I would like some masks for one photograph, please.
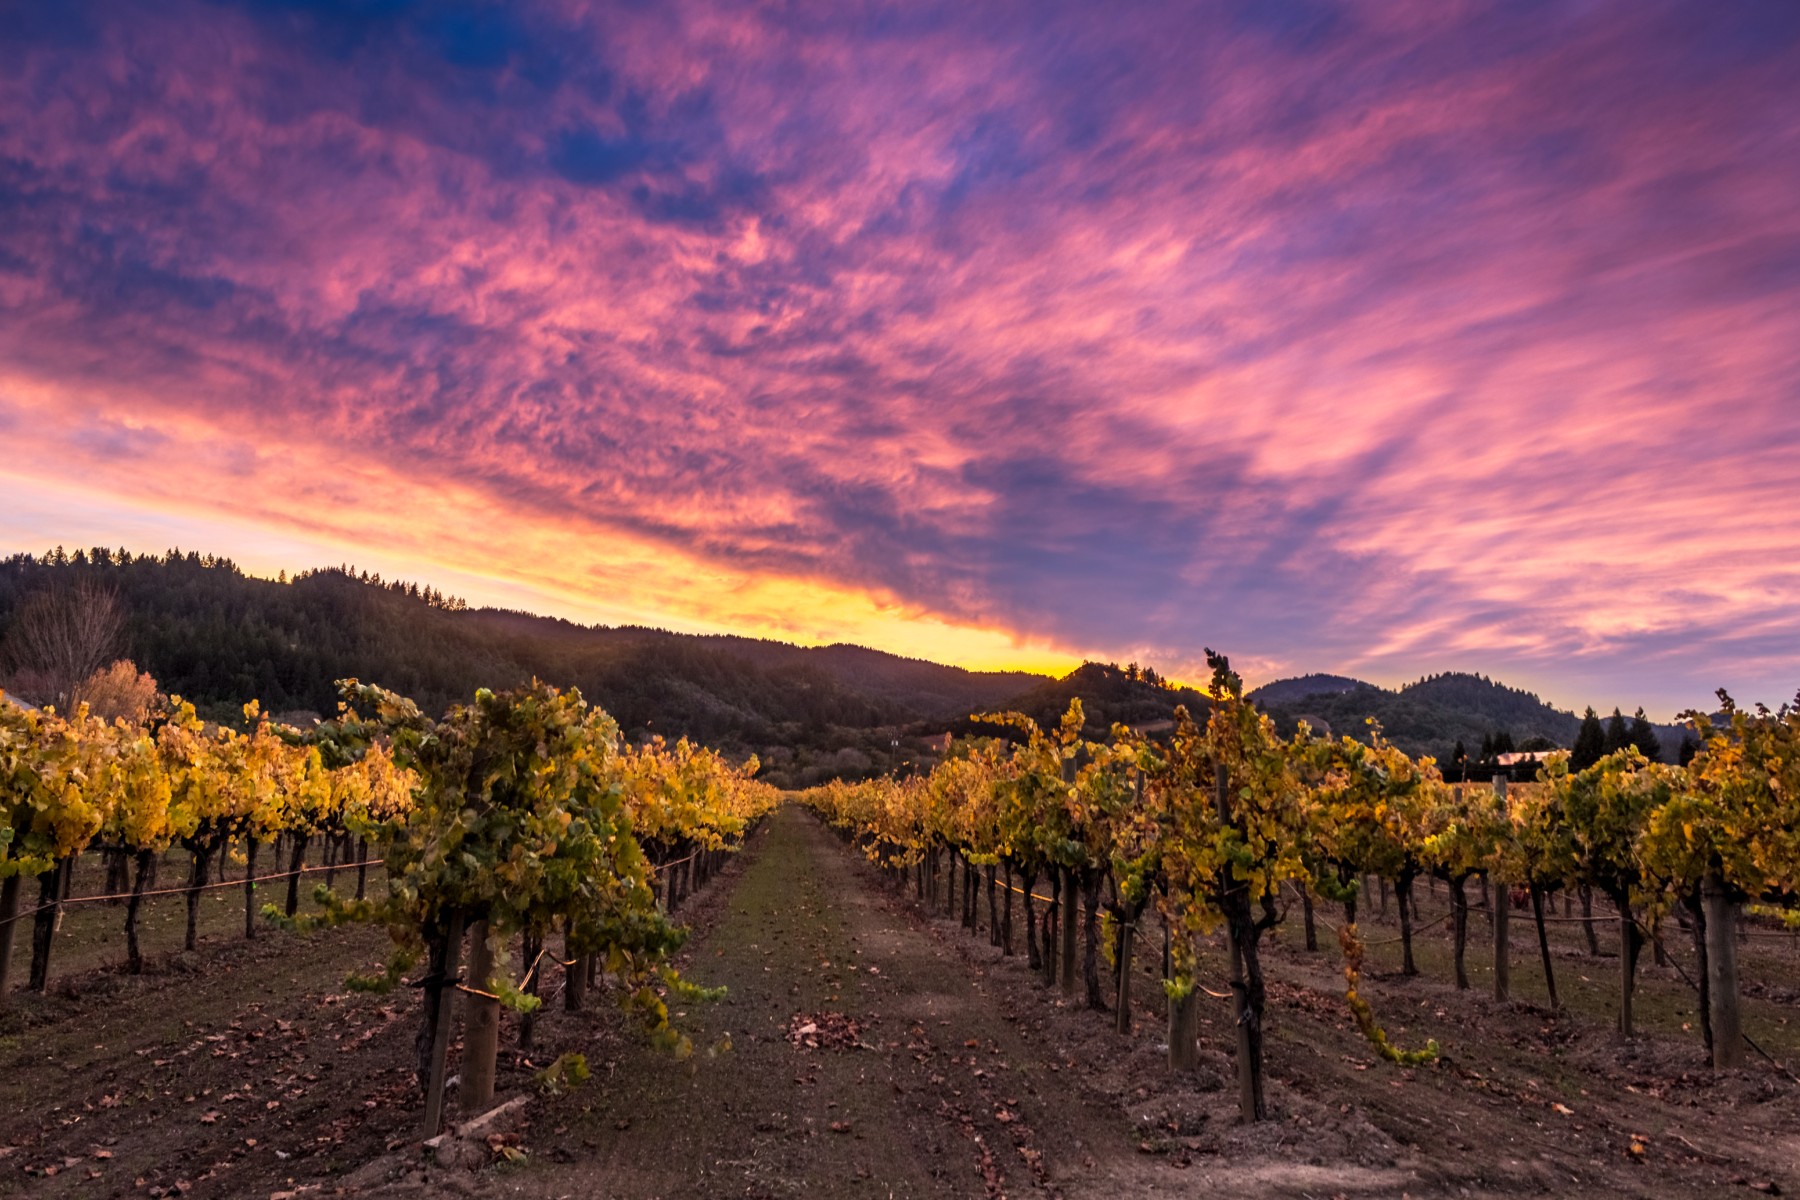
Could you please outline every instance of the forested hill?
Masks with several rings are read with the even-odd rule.
[[[1208,711],[1207,696],[1193,689],[1174,685],[1158,678],[1154,671],[1141,672],[1134,667],[1088,662],[1061,679],[1045,679],[1026,691],[1009,699],[1004,708],[1030,716],[1045,730],[1055,730],[1074,699],[1082,700],[1086,737],[1104,741],[1115,723],[1153,731],[1172,721],[1176,707],[1185,705],[1195,718],[1204,722]],[[990,733],[994,730],[965,721],[952,726],[955,733]]]
[[[278,581],[248,577],[230,561],[191,553],[139,557],[101,550],[43,561],[24,554],[0,560],[0,684],[7,683],[9,634],[21,602],[40,591],[96,580],[116,594],[125,619],[118,652],[152,675],[162,690],[192,700],[211,719],[230,721],[254,697],[273,713],[326,715],[335,709],[334,680],[355,676],[407,694],[433,712],[470,698],[478,687],[504,687],[536,678],[580,691],[613,714],[629,736],[689,736],[727,750],[761,756],[770,780],[787,787],[929,764],[944,733],[993,732],[967,720],[972,713],[1012,709],[1054,728],[1073,697],[1083,699],[1089,737],[1103,738],[1114,722],[1155,730],[1181,705],[1203,716],[1206,697],[1137,668],[1089,662],[1060,680],[1027,673],[980,673],[847,645],[808,648],[736,636],[687,635],[646,628],[588,626],[518,612],[470,608],[429,588],[329,568]],[[1530,694],[1472,674],[1427,677],[1395,692],[1342,676],[1316,675],[1269,684],[1250,693],[1289,732],[1303,718],[1321,730],[1361,737],[1374,716],[1397,746],[1447,762],[1458,739],[1473,758],[1486,738],[1504,732],[1519,749],[1571,745],[1579,720]],[[1658,725],[1665,756],[1680,746],[1682,729]]]
[[[591,627],[517,612],[470,609],[431,590],[329,569],[282,582],[248,577],[228,560],[172,552],[162,557],[81,554],[58,564],[20,555],[0,562],[0,639],[23,598],[41,589],[86,577],[115,589],[127,616],[121,652],[153,675],[163,690],[190,699],[212,716],[228,719],[246,699],[259,698],[266,710],[329,713],[335,708],[334,680],[354,675],[412,696],[432,711],[469,698],[479,686],[503,687],[535,677],[580,689],[632,731],[649,730],[762,752],[772,745],[827,741],[827,729],[873,729],[923,720],[944,722],[978,709],[999,706],[1045,677],[1024,673],[980,673],[849,646],[809,648],[739,637],[685,635],[633,627]]]
[[[1295,703],[1315,696],[1339,694],[1360,687],[1372,686],[1360,680],[1336,675],[1315,673],[1298,677],[1283,679],[1259,686],[1248,693],[1246,698],[1265,707]]]
[[[1302,719],[1337,734],[1365,738],[1368,718],[1379,720],[1385,736],[1410,754],[1429,754],[1447,764],[1458,740],[1472,758],[1486,739],[1505,732],[1518,749],[1536,749],[1541,742],[1562,749],[1571,746],[1580,723],[1578,715],[1554,708],[1533,693],[1513,688],[1479,675],[1455,672],[1430,676],[1396,690],[1334,676],[1304,678],[1332,680],[1330,687],[1303,687],[1304,680],[1281,681],[1250,693],[1275,719],[1284,732],[1290,732]],[[1656,725],[1665,757],[1673,757],[1686,730],[1676,725]]]
[[[1323,724],[1334,734],[1363,738],[1370,717],[1380,722],[1385,736],[1410,754],[1430,754],[1447,763],[1459,739],[1472,756],[1485,739],[1505,731],[1518,747],[1538,737],[1557,747],[1569,747],[1580,721],[1575,715],[1554,709],[1533,694],[1498,684],[1477,675],[1451,674],[1422,680],[1393,692],[1364,682],[1348,689],[1265,706],[1285,730],[1304,718],[1317,728]]]

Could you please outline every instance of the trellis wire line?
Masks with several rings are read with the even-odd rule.
[[[373,859],[360,862],[333,865],[315,865],[268,875],[259,875],[248,881],[242,879],[217,881],[203,885],[148,890],[135,894],[140,899],[244,887],[247,881],[254,887],[265,882],[324,872],[349,871],[370,866],[383,865],[384,859]],[[132,899],[134,892],[112,894],[75,896],[47,905],[38,905],[0,921],[0,927],[44,911],[79,904]]]

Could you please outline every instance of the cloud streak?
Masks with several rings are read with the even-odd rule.
[[[1785,6],[1237,3],[1198,5],[700,4],[449,8],[399,3],[69,7],[0,48],[0,409],[15,474],[84,479],[97,496],[238,517],[516,581],[585,611],[828,639],[841,636],[984,661],[1095,651],[1188,666],[1215,643],[1270,671],[1340,668],[1390,679],[1460,664],[1531,683],[1565,702],[1698,704],[1718,682],[1775,700],[1800,683],[1800,528],[1792,463],[1800,432],[1800,87],[1800,24]]]

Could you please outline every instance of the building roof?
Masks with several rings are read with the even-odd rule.
[[[1515,752],[1502,753],[1497,756],[1497,760],[1500,765],[1509,766],[1524,762],[1537,762],[1546,760],[1550,755],[1559,752],[1554,750],[1545,751]]]
[[[36,711],[36,706],[29,704],[19,696],[6,692],[4,688],[0,688],[0,702],[10,703],[28,711]]]

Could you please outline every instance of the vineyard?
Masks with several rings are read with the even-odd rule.
[[[352,987],[389,990],[422,963],[418,1079],[425,1096],[424,1133],[441,1128],[451,1023],[444,1014],[454,987],[468,995],[461,1098],[476,1107],[492,1099],[500,1006],[525,1014],[520,1039],[531,1043],[541,968],[553,935],[560,938],[569,1007],[580,1009],[586,985],[604,972],[658,1045],[684,1057],[692,1046],[669,1021],[666,997],[699,994],[666,963],[684,937],[670,913],[780,797],[751,779],[755,763],[739,768],[690,743],[625,746],[610,716],[542,684],[499,695],[486,691],[434,722],[404,697],[350,681],[337,717],[305,731],[273,724],[248,706],[249,733],[204,724],[180,701],[153,729],[0,705],[4,891],[0,893],[0,997],[5,996],[18,928],[31,922],[29,991],[44,991],[72,872],[84,853],[108,858],[108,896],[81,898],[123,900],[128,971],[144,971],[138,919],[156,863],[176,845],[188,858],[186,947],[194,950],[199,908],[216,861],[234,854],[241,860],[245,939],[254,939],[263,920],[298,929],[344,922],[379,923],[394,942],[385,970],[355,977]],[[312,909],[300,909],[309,848],[322,845],[327,861]],[[338,873],[354,871],[355,893],[343,897],[332,886]],[[257,871],[262,848],[271,848],[279,870]],[[22,908],[26,880],[35,879],[35,906]],[[370,865],[383,868],[376,895],[368,889]],[[258,903],[272,884],[284,903]]]
[[[0,705],[0,997],[16,1010],[1,1044],[23,1082],[61,1058],[97,1081],[1,1136],[0,1191],[73,1173],[101,1180],[115,1152],[86,1133],[127,1110],[146,1132],[177,1120],[216,1161],[189,1179],[167,1164],[106,1185],[120,1194],[236,1194],[245,1179],[292,1180],[293,1155],[318,1160],[311,1176],[391,1183],[427,1141],[513,1093],[534,1096],[533,1136],[489,1135],[476,1158],[541,1174],[545,1195],[589,1187],[585,1152],[623,1194],[782,1194],[842,1169],[846,1193],[1181,1192],[1196,1156],[1221,1155],[1210,1181],[1244,1195],[1299,1194],[1329,1176],[1337,1189],[1387,1195],[1405,1181],[1488,1179],[1403,1150],[1466,1099],[1566,1113],[1701,1087],[1700,1077],[1740,1078],[1774,1117],[1792,1110],[1795,872],[1800,853],[1800,713],[1737,710],[1693,721],[1701,751],[1682,769],[1624,752],[1574,774],[1554,759],[1538,785],[1459,786],[1383,741],[1279,736],[1218,658],[1208,712],[1182,715],[1167,734],[1086,739],[1078,702],[1051,732],[1016,714],[992,714],[928,774],[816,787],[790,806],[743,765],[686,742],[628,744],[606,713],[545,685],[477,696],[434,720],[405,698],[351,680],[335,717],[302,731],[248,709],[242,731],[206,724],[181,703],[144,727]],[[1710,1181],[1775,1189],[1756,1159],[1736,1176],[1700,1124],[1659,1136],[1587,1114],[1579,1150],[1636,1165],[1668,1153],[1672,1195]],[[1509,1077],[1587,1037],[1584,1084],[1541,1102]],[[1348,1128],[1341,1164],[1321,1176],[1255,1129]],[[171,1013],[112,1019],[173,989],[186,1017],[121,1063],[106,1046]],[[186,946],[174,967],[145,945],[151,912]],[[123,935],[123,961],[102,969],[92,945],[104,923]],[[1530,1055],[1501,1067],[1481,1060],[1482,1042],[1516,1040]],[[1213,1088],[1228,1096],[1241,1136],[1208,1125]],[[248,1111],[250,1064],[283,1063]],[[428,1191],[468,1176],[464,1165],[414,1180]],[[1500,1033],[1482,1039],[1460,1024],[1458,1007]],[[80,969],[55,983],[67,941]]]
[[[1696,958],[1701,1039],[1713,1067],[1738,1068],[1752,1050],[1776,1064],[1743,1030],[1737,962],[1743,906],[1773,922],[1796,923],[1800,884],[1800,710],[1742,712],[1724,695],[1725,722],[1693,719],[1702,748],[1686,769],[1654,764],[1630,749],[1575,774],[1553,759],[1546,783],[1509,792],[1446,784],[1430,760],[1414,761],[1374,734],[1370,742],[1277,736],[1271,721],[1242,698],[1241,683],[1222,657],[1214,657],[1213,706],[1203,726],[1184,712],[1166,743],[1118,727],[1108,743],[1084,741],[1078,700],[1053,735],[1010,713],[989,718],[1002,737],[972,745],[926,777],[817,788],[804,799],[899,880],[911,875],[918,895],[954,907],[960,885],[962,921],[973,927],[984,895],[993,939],[1011,954],[1016,896],[1030,963],[1091,1009],[1115,1007],[1122,1029],[1127,1021],[1136,933],[1149,908],[1161,918],[1161,981],[1168,998],[1168,1059],[1172,1072],[1193,1068],[1202,980],[1195,966],[1196,937],[1222,931],[1235,1034],[1240,1116],[1251,1123],[1268,1117],[1263,1075],[1266,996],[1261,941],[1297,906],[1309,949],[1317,949],[1316,906],[1341,904],[1347,1004],[1382,1057],[1402,1066],[1431,1061],[1438,1046],[1395,1046],[1357,990],[1363,951],[1357,932],[1358,905],[1368,880],[1395,896],[1404,974],[1415,974],[1413,917],[1419,880],[1442,880],[1450,892],[1456,986],[1468,988],[1470,881],[1479,881],[1491,919],[1495,998],[1510,995],[1512,899],[1521,890],[1529,906],[1550,1009],[1560,1007],[1547,925],[1554,896],[1579,893],[1589,940],[1606,924],[1617,941],[1617,1028],[1630,1038],[1638,961],[1646,945],[1665,959],[1664,936],[1684,925]],[[1595,917],[1596,895],[1612,914]]]

